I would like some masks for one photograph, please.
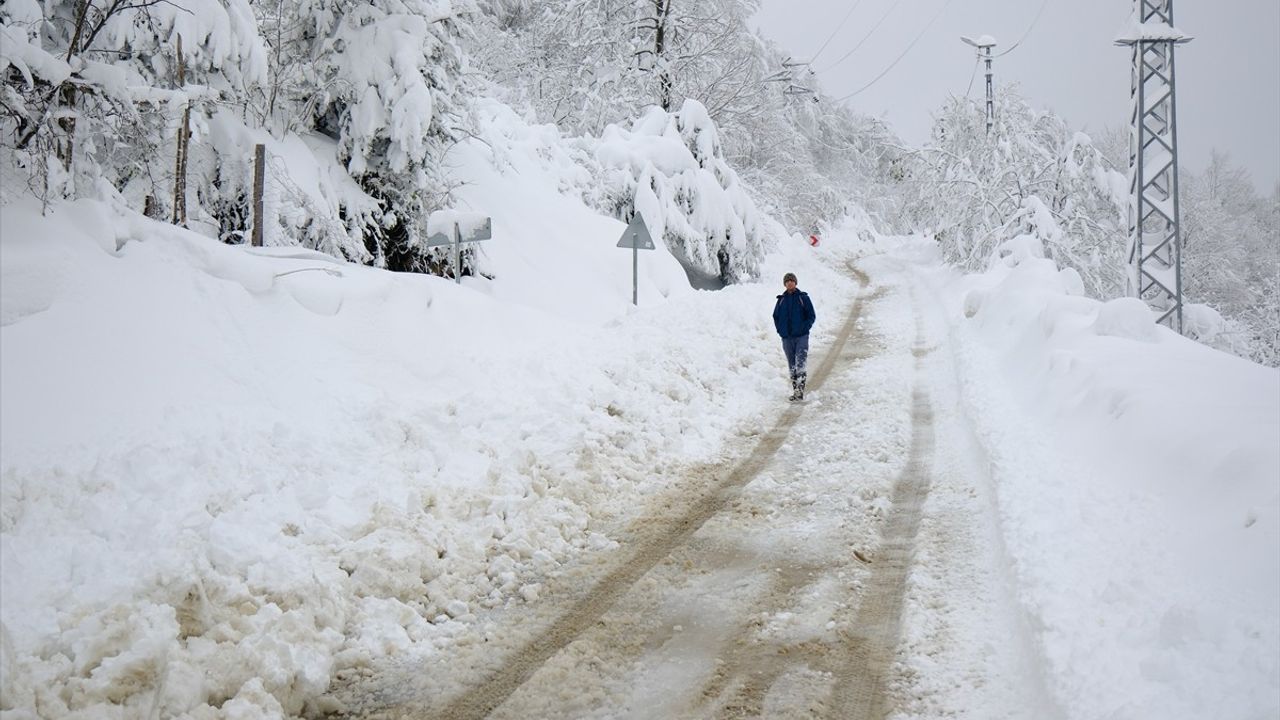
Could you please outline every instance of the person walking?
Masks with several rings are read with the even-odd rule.
[[[783,294],[778,295],[773,314],[775,328],[782,340],[783,347],[788,363],[793,391],[789,400],[798,401],[803,399],[807,375],[806,368],[810,330],[816,319],[816,312],[809,296],[797,288],[797,279],[794,273],[787,272],[783,279],[785,290]]]

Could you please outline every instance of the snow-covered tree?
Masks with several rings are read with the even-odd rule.
[[[499,83],[520,88],[542,117],[569,132],[597,134],[607,125],[636,115],[650,104],[671,112],[686,99],[695,99],[705,106],[723,131],[735,124],[734,115],[755,113],[766,84],[759,82],[765,71],[761,43],[746,25],[757,4],[754,0],[561,0],[535,4],[510,0],[494,0],[483,5],[497,33],[486,36],[476,51],[481,63]]]
[[[1012,86],[996,93],[996,124],[988,136],[984,110],[980,105],[963,98],[952,98],[937,116],[930,145],[909,154],[899,174],[906,203],[905,221],[907,228],[934,234],[948,257],[967,268],[983,268],[994,251],[1013,236],[1031,234],[1039,238],[1054,261],[1079,271],[1090,294],[1103,299],[1122,295],[1126,197],[1124,177],[1116,171],[1085,134],[1070,131],[1061,119],[1049,112],[1034,110]]]
[[[259,100],[262,117],[278,130],[313,130],[336,141],[339,161],[377,205],[357,220],[374,264],[400,270],[444,270],[424,247],[426,215],[448,203],[448,181],[442,170],[443,155],[461,133],[466,106],[462,81],[465,62],[459,42],[474,9],[469,3],[440,0],[302,0],[293,3],[267,2],[261,11],[272,58],[271,81]],[[350,225],[351,208],[342,208]]]
[[[117,194],[128,204],[228,242],[243,242],[250,226],[254,143],[267,142],[268,242],[303,245],[398,270],[440,269],[422,243],[424,217],[448,202],[448,181],[442,168],[444,155],[459,134],[466,111],[461,81],[465,63],[459,42],[475,9],[467,0],[170,0],[155,3],[114,0],[11,0],[0,7],[0,71],[4,79],[0,121],[7,163],[32,179],[32,186],[46,197]],[[345,177],[315,178],[337,162]]]
[[[160,3],[131,3],[120,0],[11,0],[0,9],[4,43],[0,41],[0,70],[4,79],[3,127],[10,163],[34,176],[53,195],[101,194],[93,184],[103,179],[122,190],[131,185],[147,184],[145,194],[158,200],[173,195],[175,166],[165,171],[163,159],[175,160],[176,138],[184,116],[194,111],[188,127],[199,134],[201,118],[217,103],[242,94],[263,76],[265,55],[247,0],[172,0]],[[178,86],[178,39],[182,39],[185,82]],[[62,169],[48,161],[55,156]]]
[[[1275,197],[1268,199],[1259,197],[1246,170],[1232,164],[1227,155],[1214,150],[1205,171],[1198,173],[1180,171],[1181,209],[1183,225],[1183,288],[1186,301],[1208,304],[1223,315],[1229,326],[1219,344],[1224,348],[1269,365],[1280,365],[1280,264],[1280,239],[1276,233],[1277,202]]]
[[[714,124],[723,160],[739,173],[740,183],[763,211],[775,216],[793,231],[805,231],[838,220],[859,196],[874,197],[865,179],[875,173],[887,147],[882,124],[863,120],[837,104],[814,103],[812,97],[783,95],[789,72],[782,64],[786,55],[751,31],[746,23],[758,4],[736,0],[555,0],[541,4],[518,0],[492,0],[480,3],[486,18],[473,51],[479,66],[501,85],[515,90],[514,100],[528,103],[542,121],[553,122],[568,135],[601,135],[609,125],[623,126],[652,107],[677,109],[687,100],[697,101]],[[731,244],[724,249],[732,255],[739,250]],[[755,261],[742,257],[745,268]]]
[[[758,209],[731,166],[726,162],[716,126],[701,103],[687,99],[676,113],[669,113],[653,106],[627,129],[617,125],[607,127],[596,149],[596,157],[603,169],[608,208],[619,218],[628,219],[636,212],[642,215],[655,238],[663,238],[669,248],[699,272],[731,283],[755,276],[770,235],[771,221]]]

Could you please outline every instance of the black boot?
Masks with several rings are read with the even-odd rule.
[[[793,402],[802,398],[802,388],[799,379],[793,375],[792,380],[792,392],[788,400]]]
[[[807,374],[803,373],[800,374],[795,382],[795,387],[794,400],[803,400],[806,381],[807,381]]]

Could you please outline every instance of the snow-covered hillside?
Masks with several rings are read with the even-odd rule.
[[[465,197],[494,215],[494,237],[482,249],[497,278],[452,280],[371,269],[303,249],[230,247],[95,201],[64,204],[41,218],[37,204],[19,200],[3,209],[1,378],[3,475],[4,708],[23,716],[229,716],[296,714],[327,687],[333,672],[412,645],[443,645],[481,609],[538,597],[538,577],[582,551],[610,546],[609,532],[637,501],[686,465],[714,453],[728,436],[758,420],[786,382],[768,318],[773,285],[747,284],[717,293],[695,292],[666,248],[642,253],[640,309],[630,307],[631,253],[614,247],[624,225],[587,208],[560,174],[581,171],[557,156],[558,143],[538,143],[536,130],[511,119],[505,130],[458,152]],[[816,251],[795,238],[768,265],[771,277],[791,268],[837,305],[852,283],[813,259]]]

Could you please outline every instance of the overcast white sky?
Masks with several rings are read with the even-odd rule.
[[[942,7],[942,13],[907,55],[880,81],[846,103],[855,110],[887,119],[906,141],[918,144],[928,138],[932,113],[949,94],[964,95],[974,66],[974,52],[959,36],[993,35],[1000,53],[1025,34],[1043,0],[764,0],[756,19],[759,30],[799,60],[810,60],[852,7],[854,12],[811,64],[827,94],[838,98],[870,82],[903,52]],[[1261,192],[1269,194],[1280,179],[1280,0],[1174,0],[1175,26],[1196,38],[1176,51],[1179,139],[1182,165],[1202,170],[1212,148],[1221,149],[1250,171]],[[1095,133],[1127,123],[1131,57],[1127,49],[1112,45],[1133,9],[1132,0],[1047,0],[1042,15],[1022,44],[994,65],[996,83],[1018,81],[1033,104],[1055,110],[1077,129]],[[854,54],[835,65],[883,17],[883,23]],[[981,70],[971,89],[975,97],[983,92]]]

